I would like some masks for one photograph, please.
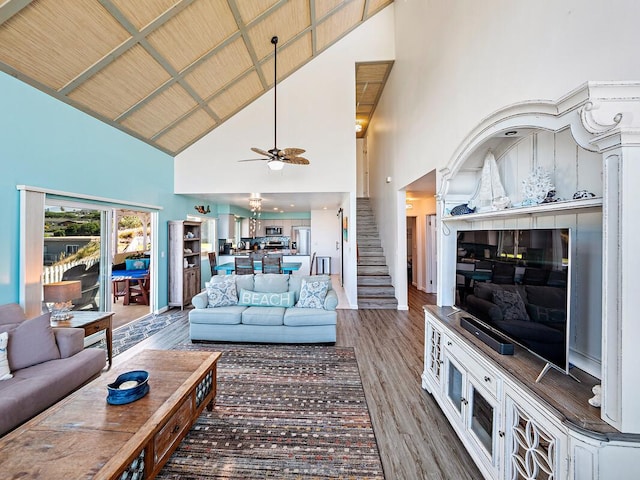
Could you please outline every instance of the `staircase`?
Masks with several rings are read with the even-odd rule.
[[[368,198],[357,198],[357,246],[358,250],[357,281],[358,309],[397,309],[397,300],[395,296],[395,289],[391,282],[389,271],[383,251],[373,213]]]

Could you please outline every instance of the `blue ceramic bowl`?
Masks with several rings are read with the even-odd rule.
[[[149,375],[147,371],[141,370],[137,370],[124,373],[118,376],[115,382],[107,385],[108,392],[107,403],[114,405],[120,405],[130,403],[144,397],[149,391],[149,386],[148,381]],[[134,381],[138,383],[130,388],[121,389],[120,387],[124,382]]]

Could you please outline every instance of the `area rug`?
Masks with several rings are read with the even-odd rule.
[[[324,479],[333,478],[384,479],[383,470],[360,378],[354,349],[340,347],[231,344],[188,344],[175,347],[184,350],[222,351],[222,356],[218,363],[218,391],[213,412],[204,411],[157,478],[164,479]]]
[[[177,321],[182,319],[188,315],[188,310],[171,310],[165,313],[157,315],[152,315],[133,321],[114,330],[112,337],[112,341],[113,357],[127,350],[143,340],[157,333],[164,328]],[[91,346],[106,349],[106,343],[104,339],[99,342]]]

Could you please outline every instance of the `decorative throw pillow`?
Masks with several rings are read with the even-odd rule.
[[[495,290],[493,293],[493,302],[499,307],[502,312],[504,320],[521,320],[530,321],[523,299],[518,293],[505,290]]]
[[[9,332],[8,353],[9,364],[12,371],[14,371],[51,360],[60,359],[60,354],[55,340],[55,336],[50,324],[50,313],[46,313],[38,317],[24,321],[17,327]]]
[[[212,282],[205,283],[208,299],[208,307],[210,308],[235,305],[238,303],[237,290],[235,280],[235,276],[229,276],[229,278],[222,281]]]
[[[295,295],[293,291],[273,293],[249,291],[251,290],[240,289],[238,304],[245,306],[262,306],[287,307],[292,307],[294,304]]]
[[[8,332],[4,332],[0,334],[0,381],[8,379],[13,377],[10,370],[9,366],[7,353],[8,337]]]
[[[323,308],[324,301],[328,290],[328,282],[324,281],[310,281],[303,279],[302,281],[299,300],[295,306],[302,308],[316,308],[320,309]]]

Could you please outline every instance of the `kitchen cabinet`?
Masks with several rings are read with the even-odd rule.
[[[219,214],[218,219],[218,239],[235,239],[236,227],[236,219],[234,215],[230,214]]]
[[[247,238],[251,236],[250,229],[250,219],[248,218],[242,218],[240,224],[241,222],[241,228],[240,237],[243,238]]]

